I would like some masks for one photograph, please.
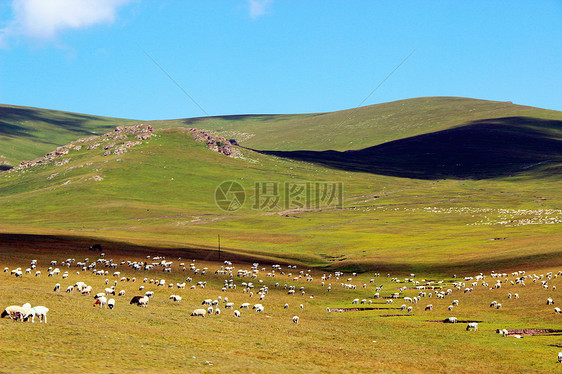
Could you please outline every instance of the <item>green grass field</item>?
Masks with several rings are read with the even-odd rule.
[[[551,279],[548,290],[528,279],[526,287],[505,282],[498,291],[479,284],[466,294],[452,286],[453,274],[472,277],[483,271],[492,285],[491,272],[525,271],[539,275],[561,270],[562,200],[560,173],[562,162],[562,113],[512,104],[460,98],[419,98],[332,113],[293,115],[234,116],[149,122],[155,129],[153,136],[117,155],[113,152],[127,142],[137,142],[136,135],[93,137],[139,121],[114,119],[19,107],[1,106],[0,155],[11,165],[31,160],[72,142],[69,153],[35,166],[0,172],[0,268],[26,268],[33,257],[38,259],[43,276],[0,274],[0,307],[28,302],[51,308],[48,325],[0,320],[2,372],[69,370],[79,372],[153,372],[166,367],[166,371],[301,372],[518,372],[549,373],[557,370],[558,335],[542,335],[502,338],[494,329],[562,328],[559,317],[545,299],[553,296],[557,307],[558,277]],[[66,287],[81,279],[102,292],[105,278],[70,267],[68,280],[46,277],[49,260],[95,258],[87,247],[101,242],[107,257],[117,261],[163,255],[175,260],[173,273],[134,271],[120,265],[123,275],[137,278],[137,283],[125,282],[116,285],[127,292],[112,311],[92,307],[93,297],[63,293]],[[221,292],[225,276],[213,274],[225,258],[233,261],[237,268],[249,269],[253,261],[268,269],[256,278],[269,287],[264,314],[242,311],[242,318],[236,320],[230,311],[206,319],[188,317],[203,299],[227,295],[236,303],[257,301],[241,291],[243,279],[233,278],[240,288]],[[423,298],[410,315],[379,298],[368,306],[392,309],[337,313],[326,313],[326,307],[352,307],[351,300],[373,297],[375,285],[384,285],[380,296],[388,296],[404,284],[390,281],[393,277],[408,278],[411,272],[419,279],[444,280],[443,287],[455,290],[443,300]],[[146,309],[127,304],[144,277],[181,283],[188,276],[208,283],[206,288],[180,290],[148,286],[158,291]],[[189,126],[238,140],[240,157],[225,157],[193,139]],[[224,181],[235,181],[245,189],[245,204],[236,211],[223,211],[215,202],[215,191]],[[293,281],[293,276],[266,277],[273,263],[298,265],[297,271],[312,271],[314,282]],[[435,323],[454,314],[461,320],[482,320],[478,333],[465,331],[466,324]],[[210,268],[205,277],[180,270],[178,258]],[[290,296],[274,283],[304,286],[307,294]],[[342,279],[321,285],[321,274],[346,271]],[[342,185],[341,202],[330,197],[328,188]],[[357,289],[348,291],[341,286],[350,276]],[[177,306],[167,296],[178,293],[185,299]],[[504,304],[502,310],[488,308],[492,299]],[[454,298],[461,302],[451,313],[446,308]],[[407,289],[400,296],[416,296],[420,290]],[[509,292],[519,292],[521,299],[506,299]],[[299,194],[299,187],[310,188],[311,195]],[[290,322],[293,315],[302,317],[298,326]],[[422,310],[429,302],[435,306],[431,313]],[[57,281],[63,292],[51,291]]]

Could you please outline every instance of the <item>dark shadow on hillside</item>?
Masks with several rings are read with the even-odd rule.
[[[252,263],[258,261],[263,265],[299,263],[280,258],[246,254],[235,248],[221,247],[220,253],[214,245],[207,246],[188,243],[181,247],[149,246],[138,245],[126,242],[105,240],[98,238],[90,238],[85,236],[57,235],[18,234],[8,233],[0,233],[0,247],[4,254],[10,252],[31,255],[38,253],[48,253],[69,255],[76,253],[86,254],[92,252],[88,249],[96,244],[100,245],[108,259],[114,256],[120,258],[126,254],[132,254],[143,257],[148,254],[152,256],[161,255],[173,257],[179,257],[191,260],[215,261],[220,262],[227,260],[235,262],[241,262]]]
[[[57,126],[62,127],[79,135],[96,135],[84,126],[87,121],[100,121],[99,117],[81,114],[55,111],[48,112],[48,117],[43,110],[28,108],[0,107],[0,135],[12,137],[35,137],[29,130],[33,130],[20,125],[27,121],[46,123]]]
[[[549,163],[562,163],[562,121],[541,119],[526,117],[508,117],[476,121],[455,128],[394,141],[359,150],[343,151],[278,151],[256,150],[256,152],[302,161],[317,163],[333,168],[349,171],[370,173],[391,176],[421,179],[483,179],[513,175]]]

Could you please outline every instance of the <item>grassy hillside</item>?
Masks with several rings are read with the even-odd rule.
[[[106,140],[98,148],[87,150],[86,145],[59,158],[68,162],[52,163],[0,174],[0,227],[2,232],[81,237],[151,246],[216,250],[218,234],[224,252],[277,261],[295,261],[309,265],[347,269],[393,269],[436,272],[451,268],[476,269],[515,266],[532,261],[536,264],[559,261],[562,215],[559,174],[544,177],[542,168],[553,168],[550,164],[520,171],[516,176],[481,180],[421,180],[334,169],[307,162],[290,160],[241,149],[243,158],[231,158],[209,150],[183,129],[158,130],[153,137],[121,154],[104,156]],[[314,188],[317,181],[327,186],[341,183],[343,187],[343,207],[335,208],[333,203],[311,193],[309,210],[289,199],[283,188],[293,182],[307,182]],[[222,181],[237,181],[246,190],[246,202],[240,210],[226,213],[215,204],[215,191]],[[264,198],[258,188],[263,182],[279,187],[278,204],[253,207]]]
[[[506,103],[454,97],[431,97],[404,100],[336,112],[293,115],[239,115],[157,121],[150,121],[151,125],[159,129],[175,127],[193,127],[214,131],[228,138],[234,138],[242,145],[253,149],[287,151],[306,150],[321,151],[333,149],[338,151],[357,150],[395,140],[448,129],[475,121],[509,117],[528,117],[562,121],[562,113],[554,111]],[[115,127],[132,124],[138,121],[79,114],[34,108],[0,105],[0,164],[7,163],[14,166],[25,160],[32,160],[78,138],[105,133]]]
[[[335,112],[297,115],[257,115],[212,117],[150,122],[156,127],[188,126],[216,131],[227,138],[234,138],[242,145],[253,149],[289,151],[302,150],[312,150],[316,151],[331,150],[343,151],[352,149],[357,150],[396,140],[448,129],[477,121],[509,117],[531,117],[541,119],[562,120],[561,112],[507,103],[455,97],[425,97],[391,102]]]
[[[32,160],[53,150],[58,146],[61,146],[77,139],[93,135],[99,135],[111,130],[115,127],[134,123],[129,120],[111,118],[50,110],[35,108],[0,105],[0,166],[8,164],[14,166],[25,160]]]

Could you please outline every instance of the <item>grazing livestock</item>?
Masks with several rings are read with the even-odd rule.
[[[469,322],[466,328],[466,332],[467,331],[473,330],[471,331],[477,331],[478,329],[478,323],[474,322],[470,322],[470,324]]]
[[[553,299],[549,297],[547,300],[546,305],[553,305],[554,303]]]
[[[115,304],[115,300],[112,298],[113,299],[109,299],[107,303],[108,307],[110,308],[108,309],[113,309]]]
[[[294,324],[298,324],[299,322],[299,317],[297,316],[293,316],[292,320]]]
[[[207,311],[204,309],[195,309],[191,314],[191,316],[196,316],[205,317]]]
[[[562,310],[560,308],[556,307],[554,309],[555,313],[559,314],[562,313]]]
[[[144,297],[142,296],[135,296],[131,299],[130,304],[135,304],[139,305],[139,300]]]
[[[457,317],[449,317],[443,321],[445,322],[443,323],[457,323],[458,321]]]
[[[425,308],[424,310],[427,311],[432,311],[433,307],[433,306],[432,304],[428,304]]]
[[[182,299],[181,296],[177,295],[172,295],[168,298],[171,299],[174,301],[179,303],[179,301],[180,303]]]
[[[100,296],[102,297],[97,298],[93,305],[94,307],[99,304],[100,308],[107,308],[107,298],[104,296]]]
[[[562,352],[559,352],[558,355],[558,362],[561,363],[562,363]]]
[[[138,300],[138,305],[146,308],[149,301],[149,297],[145,296]]]
[[[19,306],[13,305],[14,306],[9,306],[5,308],[1,315],[1,319],[7,316],[11,319],[19,319],[21,320],[28,310],[24,308]]]
[[[54,288],[54,292],[58,292],[60,289],[60,284],[58,283],[56,283]]]
[[[240,318],[240,312],[238,310],[234,310],[234,316],[238,318],[239,316]]]
[[[35,316],[39,316],[39,322],[42,322],[47,323],[47,314],[49,310],[49,309],[43,306],[36,306],[38,307],[33,307],[27,311],[27,312],[23,317],[26,321],[30,316],[31,318],[31,322],[34,323],[34,320]]]
[[[90,295],[92,291],[92,287],[91,286],[87,286],[81,291],[82,295]]]

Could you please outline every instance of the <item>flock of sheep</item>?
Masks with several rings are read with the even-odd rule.
[[[414,313],[414,307],[424,299],[451,299],[453,294],[468,294],[478,287],[492,291],[496,291],[506,285],[520,287],[520,293],[506,293],[506,299],[518,299],[526,284],[530,282],[541,285],[544,289],[556,290],[556,286],[551,284],[562,272],[529,275],[524,271],[517,271],[509,274],[492,272],[488,275],[480,274],[458,278],[454,276],[448,280],[433,281],[416,278],[414,273],[403,279],[387,277],[396,285],[396,289],[385,291],[382,284],[377,286],[375,280],[381,275],[376,272],[370,282],[373,285],[361,284],[366,294],[369,287],[374,287],[375,292],[372,297],[352,299],[352,304],[372,304],[374,300],[383,299],[385,304],[391,304],[402,299],[401,312]],[[224,277],[221,297],[202,299],[201,306],[189,314],[194,317],[219,316],[229,308],[236,319],[242,316],[240,310],[245,309],[260,313],[265,311],[264,303],[270,288],[265,285],[263,277],[280,278],[288,282],[282,285],[278,282],[274,283],[275,288],[285,290],[287,295],[306,295],[305,287],[294,285],[314,281],[311,270],[296,271],[296,266],[273,265],[270,270],[255,263],[248,269],[237,269],[230,261],[224,261],[214,273],[218,277]],[[125,296],[125,290],[116,291],[120,282],[137,282],[136,277],[122,276],[118,269],[127,268],[127,274],[144,275],[155,274],[158,270],[163,275],[172,272],[174,262],[159,256],[153,257],[148,256],[144,261],[121,261],[117,263],[102,256],[96,260],[91,262],[88,258],[78,262],[73,259],[67,259],[59,263],[53,260],[47,270],[48,277],[70,278],[70,267],[76,268],[72,277],[80,277],[81,273],[88,272],[105,278],[105,285],[97,285],[101,291],[94,294],[94,287],[79,280],[66,288],[66,293],[79,293],[83,295],[94,295],[93,307],[114,309],[116,304],[115,298]],[[179,267],[174,268],[188,275],[183,282],[168,282],[164,279],[152,279],[147,276],[138,282],[140,295],[134,295],[128,304],[146,308],[156,292],[163,293],[167,289],[175,289],[184,296],[175,293],[166,298],[179,305],[186,296],[184,289],[206,288],[205,276],[210,271],[206,267],[198,268],[195,260],[186,266],[178,257]],[[16,321],[33,321],[36,315],[40,322],[47,323],[48,308],[41,306],[32,307],[28,303],[21,306],[13,305],[6,307],[1,318],[8,317]],[[321,275],[320,286],[327,292],[331,292],[334,287],[357,292],[359,285],[354,282],[355,273],[350,276],[340,272]],[[20,267],[13,270],[5,267],[4,272],[19,277],[30,275],[35,271],[35,276],[41,276],[41,271],[37,270],[37,260],[32,260],[28,268],[23,271]],[[233,295],[237,292],[245,297],[253,297],[260,300],[254,303],[242,302],[237,309],[234,302],[229,300],[229,295]],[[460,306],[459,298],[454,298],[447,307],[447,311],[451,312]],[[478,321],[469,321],[466,327],[466,331],[478,331]],[[504,329],[495,330],[503,336],[523,337]],[[502,309],[502,304],[494,300],[489,303],[489,308]],[[434,310],[433,303],[427,303],[423,308],[425,313]],[[448,317],[442,322],[449,323],[458,323],[457,317]],[[144,291],[146,285],[156,285],[156,291]],[[299,324],[299,316],[293,315],[290,320],[295,324]],[[60,283],[56,283],[53,292],[61,292]],[[554,305],[554,299],[549,296],[545,304]],[[407,290],[418,294],[407,296],[403,295]],[[558,314],[562,313],[560,308],[554,306],[554,312]],[[562,351],[557,358],[562,363]],[[289,305],[285,303],[282,309],[288,309]],[[110,285],[110,274],[114,279]],[[193,281],[198,276],[201,281]],[[299,309],[304,310],[302,302]],[[60,268],[66,269],[63,273]]]
[[[112,260],[106,260],[103,253],[94,263],[87,258],[78,262],[70,258],[59,263],[55,260],[51,261],[47,272],[49,277],[60,277],[65,280],[70,277],[69,269],[62,272],[61,268],[66,269],[77,266],[76,277],[80,277],[81,272],[88,272],[101,276],[114,276],[113,285],[109,286],[110,279],[106,278],[103,291],[94,293],[94,288],[83,281],[78,281],[66,288],[65,292],[71,294],[75,292],[88,296],[93,295],[94,301],[92,305],[96,307],[114,309],[116,302],[114,296],[125,296],[126,290],[116,291],[119,282],[136,282],[136,277],[124,277],[116,268],[126,266],[136,272],[152,272],[160,270],[164,273],[171,273],[173,263],[160,256],[153,257],[147,256],[147,261],[122,261],[118,264]],[[227,276],[221,291],[241,289],[241,293],[251,297],[256,293],[256,297],[262,302],[270,289],[266,286],[262,285],[258,288],[252,281],[242,282],[237,286],[233,280],[234,276],[241,278],[257,279],[260,270],[265,272],[265,268],[258,269],[259,263],[254,263],[249,270],[236,269],[228,260],[214,274]],[[219,296],[215,299],[206,299],[201,302],[206,308],[197,308],[189,315],[194,316],[221,315],[221,305],[225,309],[231,309],[234,317],[238,318],[242,315],[239,309],[251,309],[258,313],[263,313],[266,307],[261,303],[251,304],[247,302],[242,303],[237,310],[234,302],[229,302],[228,296]],[[208,268],[197,269],[194,259],[188,269],[183,262],[179,264],[181,271],[191,274],[181,283],[167,282],[163,279],[150,279],[145,276],[138,289],[143,292],[146,285],[151,284],[156,285],[157,289],[185,289],[190,282],[190,289],[204,288],[208,285],[206,281],[192,282],[195,275],[203,276],[208,273]],[[15,305],[5,308],[1,318],[8,317],[16,321],[26,321],[38,314],[46,324],[46,313],[48,309],[44,307],[33,307],[28,304],[21,307]],[[40,277],[42,273],[37,269],[37,260],[32,260],[28,268],[24,271],[20,268],[12,269],[4,268],[4,273],[9,273],[17,277],[21,277],[34,271],[36,277]],[[147,291],[142,295],[134,295],[128,304],[137,305],[146,308],[156,291]],[[276,270],[284,274],[280,265],[274,265],[271,271],[266,276],[275,276]],[[182,300],[182,296],[173,293],[168,299],[179,304]],[[61,292],[61,283],[56,283],[52,292]],[[299,316],[294,315],[291,319],[294,324],[299,324]],[[294,294],[295,286],[285,287],[290,289],[288,294]],[[304,296],[304,287],[300,287],[300,291]],[[255,283],[262,284],[263,280],[259,280]],[[311,278],[309,272],[305,275]],[[300,309],[305,308],[300,303]],[[284,309],[289,308],[286,303]]]

